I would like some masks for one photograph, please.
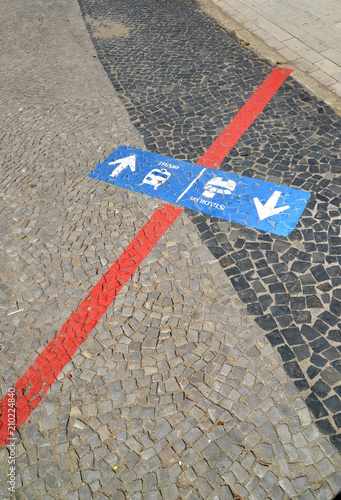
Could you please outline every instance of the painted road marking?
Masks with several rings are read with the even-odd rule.
[[[113,171],[110,175],[110,177],[114,178],[120,174],[125,168],[129,167],[131,171],[131,172],[135,172],[136,155],[134,155],[112,162],[110,162],[109,165],[113,165],[118,164],[118,165]]]
[[[253,198],[257,211],[260,220],[264,219],[283,212],[292,208],[288,205],[275,208],[280,197],[283,193],[280,191],[275,191],[267,201],[264,205],[259,201],[258,197]],[[309,193],[309,197],[307,200],[311,197]]]
[[[223,160],[238,141],[242,135],[249,127],[259,115],[292,71],[291,69],[282,68],[276,67],[269,75],[257,90],[240,110],[225,130],[219,136],[208,150],[203,155],[197,163],[197,164],[212,168],[219,168]]]
[[[259,229],[279,235],[286,236],[292,232],[305,208],[311,194],[297,189],[235,174],[230,172],[219,171],[219,177],[214,170],[171,158],[126,146],[122,146],[117,149],[102,163],[97,165],[94,171],[88,176],[133,191],[149,195],[167,202],[176,203],[188,208],[219,218],[238,223],[245,226]],[[167,169],[159,166],[167,164]]]
[[[182,212],[182,209],[176,209],[170,205],[162,205],[153,215],[128,246],[125,251],[101,279],[64,325],[61,330],[45,348],[15,385],[17,402],[16,415],[16,426],[17,430],[28,418],[61,371],[70,360],[77,349],[85,341],[93,327],[95,326],[126,282],[170,226]],[[243,114],[251,113],[254,121],[292,70],[275,68],[260,87],[256,93],[261,99],[261,105],[251,97],[254,111],[250,110],[247,102],[236,116],[238,122],[243,120]],[[9,399],[8,394],[0,403],[0,448],[4,447],[9,441]],[[222,156],[214,156],[215,145],[219,137],[206,153],[205,167],[218,168],[222,160]],[[237,133],[228,133],[236,128],[233,120],[223,133],[224,139],[228,138],[226,147],[230,150],[240,138]],[[259,92],[264,86],[268,89],[267,93],[263,91]],[[196,163],[201,164],[205,155]],[[68,339],[69,343],[64,344],[64,338]],[[89,308],[87,300],[94,306]]]
[[[39,403],[59,374],[88,336],[119,292],[151,250],[183,210],[179,209],[161,206],[138,233],[118,259],[110,268],[64,324],[60,331],[39,355],[21,378],[15,383],[16,397],[16,429],[25,422],[33,410]],[[8,440],[8,420],[9,416],[8,395],[0,404],[0,409],[2,416],[2,427],[0,431],[0,445],[4,446]]]

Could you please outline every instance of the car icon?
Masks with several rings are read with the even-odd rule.
[[[171,173],[169,172],[165,169],[154,169],[146,175],[142,182],[142,184],[148,184],[153,186],[155,190],[162,184],[170,177]]]

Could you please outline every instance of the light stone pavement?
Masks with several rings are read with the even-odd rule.
[[[17,475],[16,498],[25,499],[178,499],[226,500],[234,498],[257,499],[332,499],[341,488],[341,457],[314,425],[302,397],[287,376],[276,353],[247,312],[217,261],[203,244],[191,221],[183,213],[133,276],[49,392],[17,435],[16,457]],[[123,144],[144,148],[143,139],[132,126],[93,50],[75,1],[3,0],[0,18],[5,36],[1,38],[2,160],[1,281],[1,391],[3,397],[25,370],[159,205],[154,199],[95,182],[86,175],[115,148]],[[0,498],[8,499],[8,449],[0,451]],[[228,223],[220,222],[222,238]]]
[[[249,43],[274,62],[280,62],[286,66],[295,69],[293,76],[315,93],[318,97],[322,97],[341,113],[341,5],[340,0],[211,0],[228,18],[227,23],[230,29],[234,29],[239,37]],[[329,91],[325,94],[323,87]],[[265,42],[259,45],[258,41]]]

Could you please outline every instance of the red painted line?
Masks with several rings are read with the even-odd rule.
[[[65,323],[60,331],[39,355],[21,378],[15,383],[16,399],[16,429],[26,421],[33,410],[37,406],[52,384],[80,346],[85,341],[92,330],[123,287],[144,259],[183,210],[170,205],[162,204],[138,233],[118,259],[99,281],[88,295]],[[197,163],[212,168],[218,168],[224,157],[259,114],[291,71],[276,68],[236,116],[232,122]],[[13,435],[9,428],[9,417],[14,413],[9,404],[9,395],[0,402],[0,449],[7,444]],[[249,119],[244,115],[250,113]]]
[[[14,386],[16,391],[16,429],[24,423],[68,362],[82,343],[86,340],[91,331],[137,268],[174,221],[183,210],[167,205],[162,205],[152,216],[131,242],[115,263],[114,263],[66,322],[60,331],[45,348]],[[0,411],[2,415],[2,426],[0,430],[0,445],[4,446],[9,439],[9,429],[8,420],[13,411],[8,404],[8,395],[0,404]]]
[[[219,136],[214,142],[210,148],[206,151],[198,162],[200,165],[213,168],[218,168],[226,156],[235,145],[243,134],[255,120],[263,110],[270,100],[275,94],[282,84],[292,71],[291,69],[280,68],[276,67],[270,74],[263,83],[240,110],[228,126]]]

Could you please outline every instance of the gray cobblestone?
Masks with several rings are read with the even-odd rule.
[[[22,474],[22,478],[25,485],[29,485],[30,484],[38,478],[37,473],[38,472],[36,464],[31,466],[23,470]]]
[[[47,477],[46,482],[47,488],[52,489],[59,488],[62,486],[67,484],[70,480],[69,473],[66,471],[61,471],[51,476]]]
[[[259,452],[262,460],[273,460],[274,458],[273,450],[271,445],[264,443],[263,443],[259,445]]]
[[[81,500],[90,500],[92,497],[90,489],[87,485],[86,485],[82,487],[78,490],[79,498]]]
[[[272,491],[272,496],[273,500],[282,500],[284,498],[284,494],[282,489],[279,486]]]
[[[259,432],[272,441],[274,441],[279,438],[278,437],[276,432],[273,426],[270,422],[266,422],[266,423],[259,427]]]
[[[81,461],[80,461],[82,468],[87,468],[85,469],[92,468],[94,465],[94,455],[91,451],[91,453],[88,453],[82,457]]]
[[[317,499],[320,500],[331,500],[334,496],[332,491],[330,487],[327,483],[324,483],[320,488],[314,491],[314,493]]]
[[[159,490],[150,493],[146,496],[147,500],[161,500],[162,498],[162,496]]]
[[[239,481],[243,483],[249,478],[249,475],[242,465],[241,465],[237,462],[236,462],[232,464],[231,469],[231,470],[237,479]]]
[[[316,496],[311,492],[307,492],[300,496],[303,500],[315,500],[316,498]]]
[[[266,491],[270,492],[278,481],[278,478],[270,471],[267,472],[267,473],[261,481],[261,485]]]
[[[255,500],[264,500],[267,496],[266,492],[258,485],[253,490],[250,495],[250,499]]]
[[[179,491],[176,485],[174,484],[171,485],[166,487],[164,491],[165,498],[169,499],[170,500],[177,500],[175,499],[179,498]]]
[[[329,457],[335,454],[335,452],[333,448],[329,442],[324,438],[323,438],[319,440],[319,444],[321,448],[322,448],[325,455],[327,455],[327,457]]]
[[[330,475],[331,473],[335,472],[335,469],[327,458],[325,458],[318,463],[318,470],[322,477],[326,477]]]
[[[234,498],[230,489],[227,485],[224,485],[219,489],[218,494],[218,498],[222,498],[226,500],[231,500]]]
[[[331,475],[331,476],[329,479],[330,482],[333,488],[336,493],[340,491],[341,491],[341,472],[339,471],[338,471]]]
[[[24,427],[20,438],[24,446],[16,463],[23,482],[19,494],[24,498],[110,498],[148,498],[233,498],[232,492],[245,498],[309,498],[310,490],[321,497],[330,495],[328,484],[307,467],[315,465],[336,492],[340,465],[333,446],[320,434],[294,385],[290,383],[279,358],[247,312],[220,266],[202,244],[189,217],[181,215],[125,287],[68,366]],[[86,176],[91,166],[121,143],[146,147],[129,122],[98,61],[80,19],[76,3],[59,0],[56,4],[30,5],[33,26],[43,25],[26,43],[36,48],[27,52],[30,61],[16,60],[19,72],[11,65],[4,91],[14,86],[13,95],[6,94],[6,120],[3,126],[15,141],[9,148],[9,163],[18,166],[14,176],[26,189],[10,188],[2,202],[14,233],[4,232],[7,253],[0,261],[12,263],[1,276],[24,304],[26,316],[4,316],[6,329],[1,339],[11,344],[3,360],[6,378],[15,380],[36,357],[36,350],[46,343],[93,286],[105,268],[117,258],[158,204],[157,200],[114,188],[95,186]],[[226,246],[230,232],[245,250],[243,230],[223,222]],[[278,239],[274,243],[282,256],[289,249],[303,248],[303,242]],[[24,5],[20,1],[22,37],[15,36],[15,45],[28,36]],[[87,21],[114,37],[107,20],[88,17]],[[269,294],[261,282],[249,281],[257,293]],[[331,383],[336,373],[324,368],[322,379]],[[15,6],[6,1],[4,11],[13,17]],[[20,74],[20,100],[15,92],[17,74]],[[48,62],[44,57],[53,46],[57,52]],[[117,20],[116,31],[130,29]],[[268,240],[253,240],[266,248]],[[40,31],[53,38],[39,39]],[[119,35],[120,43],[125,44],[126,37]]]
[[[75,491],[69,492],[67,496],[67,500],[79,500],[79,497],[78,492],[76,489]]]
[[[248,494],[247,490],[241,485],[239,484],[235,484],[233,488],[237,495],[242,496],[247,496]]]

